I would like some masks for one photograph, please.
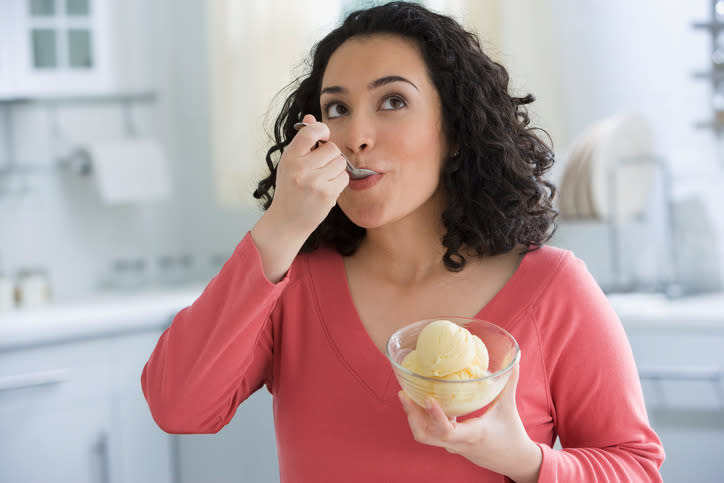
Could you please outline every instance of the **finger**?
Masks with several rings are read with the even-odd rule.
[[[349,184],[350,179],[349,174],[345,171],[341,172],[335,179],[330,180],[331,188],[336,194],[338,198],[341,193],[342,193]]]
[[[346,188],[349,184],[350,178],[348,173],[345,171],[341,173],[336,177],[332,179],[328,182],[330,186],[330,191],[335,197],[335,202],[337,199]]]
[[[514,366],[510,377],[503,392],[507,394],[510,399],[515,400],[515,397],[520,374],[520,365],[519,363]]]
[[[439,404],[434,398],[427,398],[425,406],[428,418],[427,428],[428,426],[428,433],[435,438],[444,441],[449,440],[454,432],[457,424],[456,420],[448,418]]]
[[[317,168],[315,171],[321,179],[330,180],[334,179],[339,176],[342,172],[346,172],[346,163],[344,159],[339,155],[330,160],[326,165]]]
[[[307,124],[312,124],[317,122],[315,116],[311,114],[306,114],[301,121]]]
[[[328,126],[326,124],[319,122],[315,122],[303,128],[297,133],[287,149],[292,151],[296,155],[301,156],[315,150],[329,139],[330,133]]]
[[[336,201],[339,196],[349,183],[349,176],[346,171],[344,160],[338,158],[331,163],[315,172],[315,179],[312,181],[316,187],[316,190],[323,194],[325,198],[331,201]]]
[[[420,406],[407,396],[404,391],[400,391],[399,396],[408,419],[408,424],[416,441],[423,443],[427,443],[428,439],[427,430],[427,415],[425,409]]]
[[[304,162],[305,166],[311,166],[317,168],[325,166],[337,158],[340,157],[341,153],[340,149],[333,143],[326,143],[321,145],[317,148],[301,156],[306,160]]]
[[[503,389],[493,402],[493,404],[498,404],[503,403],[504,406],[509,407],[516,407],[515,397],[516,399],[517,386],[519,378],[519,373],[520,363],[517,363],[513,368],[510,376]]]

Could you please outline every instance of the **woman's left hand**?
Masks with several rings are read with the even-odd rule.
[[[418,405],[401,390],[399,395],[415,440],[421,443],[441,447],[452,453],[458,454],[480,466],[507,476],[517,482],[537,481],[542,458],[541,450],[529,437],[523,425],[518,412],[515,397],[519,373],[519,363],[514,369],[509,380],[501,393],[482,416],[459,422],[454,418],[448,418],[438,403],[432,398],[427,399],[425,408]]]

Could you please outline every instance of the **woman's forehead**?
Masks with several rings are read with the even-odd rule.
[[[322,81],[322,87],[332,85],[352,83],[394,75],[414,77],[420,83],[427,81],[427,68],[418,44],[415,40],[395,34],[373,34],[375,35],[355,36],[345,41],[331,56],[324,73]]]

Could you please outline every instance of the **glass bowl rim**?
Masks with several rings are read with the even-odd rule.
[[[406,374],[422,380],[448,384],[461,384],[479,382],[495,378],[511,370],[520,361],[521,351],[517,341],[510,332],[496,324],[486,320],[474,317],[454,316],[441,316],[421,319],[406,325],[392,333],[385,344],[385,353],[387,358],[394,368]],[[389,347],[392,340],[397,334],[413,325],[420,324],[424,322],[431,323],[438,320],[447,320],[455,323],[454,320],[464,320],[470,322],[481,322],[493,326],[500,331],[512,341],[515,348],[515,355],[509,364],[503,368],[495,372],[478,378],[459,380],[448,380],[422,375],[411,371],[403,367],[392,358]]]

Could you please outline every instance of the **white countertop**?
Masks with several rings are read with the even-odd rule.
[[[718,293],[706,294],[670,299],[661,294],[610,294],[608,298],[626,328],[646,328],[653,327],[665,329],[724,329],[724,293]]]
[[[203,290],[202,286],[195,285],[175,288],[161,288],[151,289],[140,292],[116,292],[99,294],[86,300],[54,303],[42,307],[30,309],[17,309],[0,313],[0,350],[21,346],[49,343],[76,338],[99,336],[132,331],[159,329],[165,328],[179,310],[191,304]]]
[[[18,309],[7,312],[0,312],[0,350],[72,339],[107,335],[140,330],[153,330],[165,328],[179,310],[191,304],[204,289],[199,284],[174,288],[159,288],[136,293],[106,293],[81,301],[58,303],[35,309]],[[655,328],[680,330],[695,329],[707,329],[724,330],[724,292],[676,299],[670,299],[658,294],[611,294],[609,299],[627,329],[650,329]]]

